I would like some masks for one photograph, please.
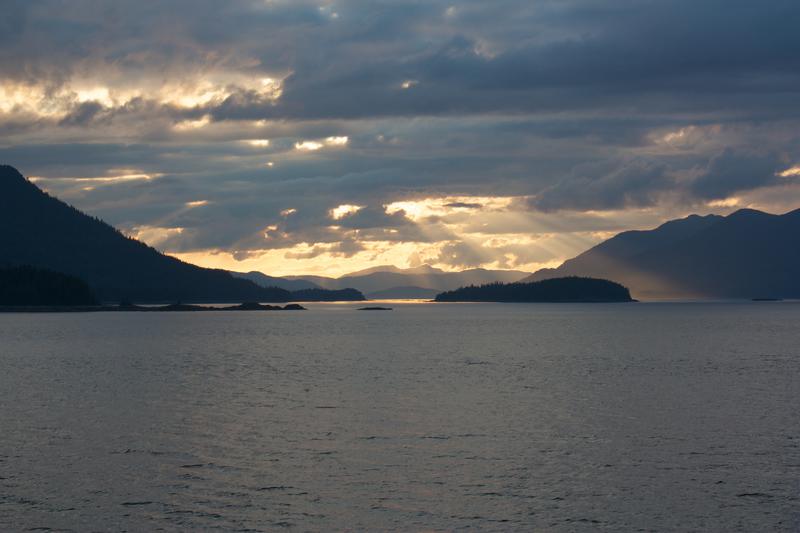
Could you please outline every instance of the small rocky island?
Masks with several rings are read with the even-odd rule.
[[[601,279],[577,277],[565,277],[527,283],[495,283],[478,286],[470,286],[437,294],[435,302],[500,302],[583,303],[628,302],[636,301],[631,298],[629,290],[624,286],[612,281]]]

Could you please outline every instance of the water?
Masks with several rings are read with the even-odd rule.
[[[491,531],[798,531],[800,521],[800,304],[783,303],[532,305],[472,304],[396,305],[393,312],[359,312],[349,305],[311,304],[308,312],[0,315],[0,531],[40,529],[87,531],[222,530],[226,531],[431,530],[468,528]]]

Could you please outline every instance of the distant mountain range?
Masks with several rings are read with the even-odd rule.
[[[449,272],[427,265],[413,268],[403,269],[390,265],[382,265],[354,272],[338,278],[311,275],[276,277],[266,275],[260,272],[239,273],[231,272],[234,276],[251,280],[263,287],[278,287],[290,290],[317,288],[336,290],[354,288],[365,294],[371,299],[430,299],[440,292],[468,285],[477,285],[495,282],[510,282],[517,281],[531,274],[523,271],[474,269],[457,272]]]
[[[531,275],[520,271],[475,269],[450,273],[427,265],[409,269],[383,265],[336,278],[317,276],[272,277],[258,272],[238,273],[203,268],[180,261],[125,235],[98,219],[85,214],[40,190],[12,167],[0,166],[0,269],[25,265],[70,275],[85,281],[100,301],[167,302],[227,302],[244,301],[281,302],[299,300],[363,299],[359,291],[375,298],[432,298],[438,293],[472,285],[537,281],[572,276],[609,279],[627,286],[635,297],[643,299],[676,298],[800,298],[800,209],[779,216],[745,208],[727,216],[692,216],[666,223],[653,230],[624,232],[567,261],[556,269],[543,269]]]
[[[239,302],[243,301],[282,302],[298,299],[290,291],[280,288],[264,288],[246,279],[236,278],[226,271],[202,268],[163,254],[141,242],[124,235],[114,228],[98,219],[87,215],[42,191],[12,167],[3,165],[0,170],[0,267],[30,266],[74,276],[88,283],[97,298],[102,301],[163,302]],[[355,299],[364,299],[356,290],[340,294]],[[302,294],[328,299],[330,294]]]
[[[743,209],[726,216],[693,216],[668,222],[653,230],[624,232],[565,262],[557,268],[539,270],[523,281],[534,281],[569,276],[585,276],[609,279],[627,286],[635,298],[667,299],[674,298],[800,298],[800,209],[781,215],[774,215],[751,209]]]
[[[333,289],[353,287],[368,295],[384,295],[378,297],[401,297],[400,294],[413,295],[423,294],[427,297],[443,291],[455,289],[467,285],[477,285],[495,282],[509,282],[518,281],[529,274],[527,271],[474,269],[457,272],[448,272],[427,265],[408,269],[402,269],[388,265],[380,266],[356,272],[337,278],[317,276],[288,276],[287,279],[307,281],[324,288]],[[426,289],[433,292],[420,292]],[[392,293],[396,296],[385,296]]]
[[[529,276],[525,272],[476,269],[459,272],[446,272],[427,265],[410,269],[402,269],[389,265],[373,267],[337,278],[318,276],[296,276],[273,278],[256,273],[248,275],[264,286],[294,287],[297,282],[329,289],[356,288],[372,299],[433,298],[438,293],[472,285],[478,286],[493,283],[533,282],[546,279],[575,276],[613,280],[629,288],[634,297],[644,299],[718,298],[800,298],[800,210],[774,215],[750,209],[743,209],[726,216],[713,215],[701,216],[695,215],[667,222],[652,230],[623,232],[553,269],[542,269]]]
[[[258,271],[253,271],[245,273],[231,271],[230,273],[235,277],[249,280],[262,287],[276,287],[291,291],[311,289],[320,289],[320,286],[309,281],[270,276]]]

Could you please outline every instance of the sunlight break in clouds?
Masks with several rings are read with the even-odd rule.
[[[305,151],[315,151],[320,149],[324,146],[321,142],[311,141],[301,141],[303,142],[298,142],[294,145],[296,150]]]
[[[199,119],[195,120],[187,120],[179,122],[174,125],[174,129],[179,131],[183,131],[192,130],[203,128],[207,126],[212,122],[209,116],[204,116]]]
[[[156,248],[157,248],[172,238],[179,236],[185,231],[185,228],[177,227],[165,227],[142,226],[133,228],[131,235],[135,239],[143,241]]]
[[[244,141],[244,142],[251,146],[256,147],[269,147],[270,145],[270,140],[266,139],[251,139],[249,140]]]
[[[466,210],[471,211],[483,209],[490,211],[502,210],[507,208],[514,202],[514,197],[476,197],[455,196],[439,198],[429,198],[418,200],[393,202],[385,206],[388,214],[404,211],[409,218],[416,220],[432,216],[458,212]]]
[[[80,177],[51,177],[33,176],[29,177],[30,181],[38,183],[41,182],[43,186],[47,186],[48,182],[81,183],[110,184],[134,181],[150,181],[163,175],[161,174],[153,174],[137,173],[134,171],[128,171],[132,173],[126,173],[110,176]]]
[[[178,83],[155,79],[128,80],[120,74],[117,80],[111,72],[105,81],[113,84],[108,85],[88,79],[70,79],[55,87],[36,82],[7,80],[0,81],[0,113],[15,115],[29,115],[44,118],[66,118],[82,104],[95,104],[99,106],[98,111],[115,112],[129,112],[134,109],[145,109],[144,102],[153,106],[181,109],[203,108],[222,104],[227,100],[244,91],[270,102],[276,101],[282,95],[282,81],[269,78],[253,78],[237,73],[220,73],[193,79],[189,78]],[[199,119],[182,121],[197,124]]]
[[[303,151],[315,151],[327,147],[341,147],[347,145],[349,140],[347,136],[332,136],[318,141],[311,141],[309,140],[297,142],[294,146],[296,150]]]
[[[783,171],[778,174],[780,177],[793,177],[800,176],[800,166],[794,166],[792,167],[787,169]]]
[[[344,204],[330,210],[330,214],[331,218],[335,220],[339,220],[345,217],[353,214],[361,210],[364,206],[353,205],[349,204]]]

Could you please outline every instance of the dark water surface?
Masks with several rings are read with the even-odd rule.
[[[797,531],[800,527],[800,303],[555,305],[495,304],[394,305],[394,312],[359,312],[349,305],[311,304],[308,312],[0,315],[0,531],[35,529],[86,531],[223,530],[227,531],[322,530],[450,530],[462,528],[495,531]]]

